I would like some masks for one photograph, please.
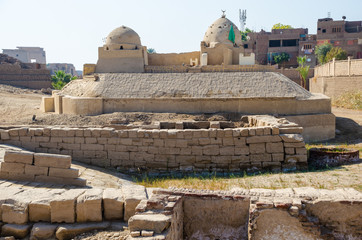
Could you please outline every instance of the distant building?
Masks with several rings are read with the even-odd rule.
[[[294,67],[298,66],[297,57],[300,56],[307,56],[307,64],[313,67],[316,65],[316,59],[314,54],[316,42],[316,38],[315,35],[308,35],[308,29],[304,28],[299,28],[297,29],[274,29],[270,32],[266,32],[263,30],[257,33],[256,32],[248,33],[248,40],[244,42],[244,46],[245,52],[250,53],[255,53],[256,62],[259,64],[274,64],[274,56],[283,52],[288,53],[290,57],[289,61],[285,63],[285,67]]]
[[[73,76],[78,76],[78,73],[75,68],[73,64],[65,63],[49,63],[48,65],[47,63],[47,68],[51,71],[51,75],[54,75],[56,71],[60,71],[59,70],[63,71],[68,74],[71,74]]]
[[[335,21],[331,18],[324,18],[318,20],[317,39],[317,44],[320,45],[324,43],[331,43],[333,46],[340,47],[346,51],[351,56],[356,59],[362,59],[362,21],[345,21],[345,16],[344,19]]]
[[[43,48],[37,47],[17,47],[17,49],[3,49],[3,54],[13,57],[25,63],[33,63],[46,64],[46,56],[45,52]]]

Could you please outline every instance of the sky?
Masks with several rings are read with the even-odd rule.
[[[213,22],[221,16],[221,10],[226,10],[226,16],[239,27],[239,9],[247,9],[246,27],[256,31],[264,30],[269,31],[275,23],[289,24],[296,28],[308,28],[311,34],[316,33],[317,19],[327,17],[329,11],[335,20],[341,20],[342,16],[346,16],[348,21],[362,20],[362,0],[309,0],[299,1],[265,0],[242,1],[230,0],[136,0],[104,0],[100,1],[92,0],[0,0],[0,49],[13,49],[19,46],[43,47],[46,52],[47,63],[73,63],[78,70],[82,70],[84,63],[96,63],[98,56],[98,48],[104,44],[103,40],[113,29],[123,25],[130,27],[138,33],[141,38],[142,45],[155,49],[157,53],[200,51],[200,44],[207,29]]]

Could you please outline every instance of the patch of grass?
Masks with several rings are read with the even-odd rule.
[[[340,107],[349,109],[362,110],[362,91],[356,91],[354,92],[347,92],[341,95],[337,98],[332,101],[332,105],[336,107]]]
[[[202,176],[194,176],[178,177],[151,178],[145,177],[138,180],[138,184],[144,185],[146,187],[154,187],[167,188],[171,187],[195,189],[224,190],[230,190],[234,188],[252,189],[253,188],[278,189],[284,188],[311,187],[322,189],[353,188],[359,191],[362,191],[362,184],[360,180],[362,176],[362,163],[357,163],[359,164],[348,165],[340,167],[324,169],[322,170],[307,171],[292,173],[266,173],[255,175],[239,174],[231,175],[226,177],[214,175]]]

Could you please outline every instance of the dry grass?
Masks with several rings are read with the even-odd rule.
[[[336,107],[340,107],[349,109],[362,110],[362,91],[359,90],[355,92],[348,92],[343,94],[334,100],[332,101],[332,105]]]
[[[347,165],[336,168],[326,169],[317,171],[313,171],[292,173],[269,173],[250,176],[243,174],[238,176],[220,177],[215,176],[205,177],[187,177],[176,179],[178,178],[145,178],[137,182],[147,187],[157,187],[166,188],[170,187],[187,188],[199,189],[222,190],[229,190],[235,187],[238,187],[246,189],[258,188],[275,189],[287,188],[306,187],[312,187],[322,189],[353,188],[362,192],[362,184],[361,180],[362,176],[362,163],[357,163],[359,164]]]

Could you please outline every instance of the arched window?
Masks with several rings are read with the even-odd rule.
[[[135,46],[135,50],[139,49],[137,48],[139,47]]]
[[[123,48],[123,46],[120,46],[120,50],[124,49]]]

